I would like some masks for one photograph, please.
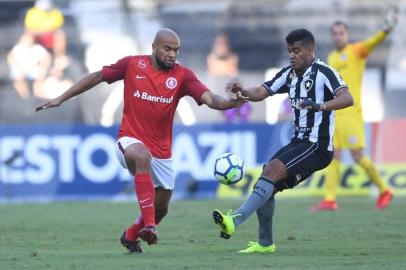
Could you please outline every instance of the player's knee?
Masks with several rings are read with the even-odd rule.
[[[141,168],[144,169],[150,169],[151,167],[152,156],[148,150],[140,150],[134,155],[135,167],[139,169]]]
[[[275,183],[282,179],[283,179],[287,177],[287,173],[285,165],[278,159],[273,159],[270,163],[266,164],[263,169],[262,175],[267,178],[272,180]]]
[[[272,163],[270,163],[266,164],[263,168],[263,170],[262,174],[267,177],[271,177],[269,176],[271,175],[274,168],[273,169]]]
[[[140,157],[135,160],[135,164],[137,169],[147,169],[151,168],[151,158],[149,157]]]

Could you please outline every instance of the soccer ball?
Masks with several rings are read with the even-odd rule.
[[[221,183],[227,185],[236,183],[242,179],[243,175],[243,169],[244,163],[242,159],[238,155],[231,153],[224,153],[216,159],[214,169],[214,175],[217,180]]]

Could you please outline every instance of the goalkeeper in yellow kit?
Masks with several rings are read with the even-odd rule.
[[[336,111],[334,141],[335,152],[333,160],[326,170],[326,189],[325,198],[317,205],[310,208],[310,211],[337,210],[336,193],[340,178],[339,171],[341,154],[342,150],[346,149],[350,150],[353,160],[364,169],[371,180],[377,187],[380,194],[376,203],[376,208],[383,209],[389,205],[393,197],[393,195],[381,178],[377,169],[373,163],[364,153],[365,144],[364,123],[362,115],[361,100],[361,86],[367,58],[377,45],[383,41],[396,24],[396,17],[388,15],[385,22],[385,26],[383,30],[378,32],[369,38],[363,41],[354,43],[348,43],[348,27],[344,22],[340,21],[335,22],[331,27],[332,38],[335,45],[336,49],[329,54],[328,59],[328,64],[337,70],[346,82],[354,100],[354,105],[342,110]]]

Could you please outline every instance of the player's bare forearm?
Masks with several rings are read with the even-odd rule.
[[[269,94],[267,90],[262,86],[248,88],[244,88],[237,82],[231,82],[227,84],[226,88],[226,92],[230,92],[238,94],[236,95],[241,95],[251,101],[256,102],[264,100],[265,98],[269,96]]]
[[[211,91],[207,91],[202,95],[201,99],[202,103],[207,105],[209,107],[216,110],[226,110],[231,108],[238,107],[243,103],[243,101],[235,99],[228,97],[227,98],[213,93]]]
[[[60,99],[61,103],[90,89],[102,82],[102,76],[101,71],[97,71],[99,72],[95,72],[88,74],[81,79],[76,83],[69,88],[66,92],[61,95],[61,96],[57,98]]]
[[[335,98],[329,101],[322,104],[320,109],[323,111],[327,111],[343,109],[347,107],[349,107],[353,105],[353,99],[351,93],[347,90],[349,89],[345,87],[338,90],[335,95]]]
[[[92,88],[103,81],[101,70],[96,72],[90,73],[85,76],[69,88],[68,90],[58,97],[54,99],[50,100],[46,103],[42,105],[35,108],[35,111],[40,111],[38,110],[46,109],[59,106],[60,105],[67,100],[84,92]]]
[[[268,97],[269,95],[268,91],[263,87],[261,86],[257,86],[259,87],[253,87],[244,89],[243,88],[241,92],[243,96],[248,97],[250,101],[256,102],[261,101]]]

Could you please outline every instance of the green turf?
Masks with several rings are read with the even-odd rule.
[[[309,213],[306,208],[317,201],[314,199],[286,199],[277,201],[277,212],[275,216],[274,233],[278,251],[273,254],[236,254],[235,251],[244,247],[249,240],[255,240],[257,227],[255,216],[239,228],[234,236],[228,241],[218,238],[218,228],[211,221],[211,209],[218,207],[224,209],[237,206],[239,201],[186,201],[176,202],[171,205],[170,214],[159,228],[160,242],[158,246],[145,247],[146,253],[127,255],[118,242],[121,232],[131,221],[137,211],[136,205],[129,203],[87,202],[40,204],[0,205],[0,269],[98,269],[232,269],[406,269],[406,199],[397,198],[391,207],[383,211],[374,211],[372,199],[342,199],[339,212],[317,213]]]

